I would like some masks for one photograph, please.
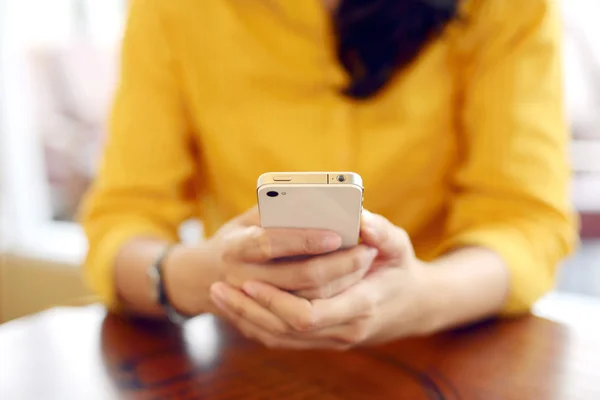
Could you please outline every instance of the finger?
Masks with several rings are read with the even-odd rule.
[[[260,226],[260,218],[258,208],[259,207],[255,206],[243,213],[225,223],[218,231],[222,234],[236,231],[241,227]]]
[[[254,277],[248,276],[249,280],[256,280],[272,284],[282,289],[294,291],[305,290],[319,290],[343,278],[356,273],[364,275],[377,255],[377,249],[362,246],[357,246],[353,248],[302,261],[293,262],[264,267],[265,266],[254,267],[258,273]],[[246,269],[245,273],[252,273],[252,269]],[[347,281],[337,283],[347,285]]]
[[[265,229],[255,226],[251,226],[232,231],[227,237],[223,257],[227,260],[250,263],[261,263],[275,259],[294,256],[313,255],[318,255],[335,251],[341,246],[341,237],[336,233],[324,230],[302,229]]]
[[[368,276],[362,281],[336,296],[330,299],[319,299],[312,301],[312,316],[314,329],[321,329],[338,325],[346,324],[359,319],[372,317],[381,299],[384,295],[381,289],[371,284]]]
[[[409,237],[406,231],[396,226],[381,215],[374,214],[364,209],[361,218],[361,237],[364,244],[375,247],[379,250],[381,256],[388,258],[407,258],[414,257],[414,251]]]
[[[249,320],[237,314],[234,310],[229,308],[226,305],[222,305],[221,312],[224,317],[228,320],[248,338],[255,340],[270,348],[295,349],[299,350],[314,349],[323,349],[344,350],[350,347],[347,343],[341,341],[316,338],[308,340],[275,335]]]
[[[297,331],[306,331],[312,329],[314,326],[313,307],[311,302],[287,292],[265,283],[256,281],[248,281],[242,286],[245,293],[263,307],[284,321]]]
[[[251,321],[256,325],[276,336],[280,336],[284,335],[290,331],[290,326],[271,312],[261,306],[255,301],[242,292],[224,283],[219,282],[212,285],[210,289],[210,297],[214,304],[221,310],[225,309],[230,310],[240,317]]]
[[[350,274],[334,280],[329,283],[317,288],[302,290],[294,292],[296,296],[310,300],[319,299],[325,299],[333,297],[361,281],[371,268],[371,264],[365,263],[359,270]]]
[[[302,332],[326,328],[331,326],[347,324],[357,319],[371,317],[382,295],[368,281],[364,280],[359,284],[354,286],[339,295],[329,299],[319,299],[311,301],[306,300],[272,286],[259,282],[246,282],[243,286],[243,290],[259,304],[286,322],[296,330]]]
[[[299,332],[291,334],[296,338],[304,340],[328,340],[343,343],[349,346],[356,346],[360,344],[364,344],[368,342],[370,338],[370,330],[368,329],[368,325],[361,320],[355,320],[348,323],[311,331],[307,332]]]
[[[265,265],[241,264],[234,264],[229,267],[233,269],[228,275],[228,283],[239,288],[244,282],[252,280],[264,282],[285,290],[293,291],[317,289],[341,278],[359,271],[368,270],[377,254],[377,250],[364,246],[357,246],[350,249],[312,258],[307,260]]]
[[[232,220],[235,224],[247,227],[252,226],[260,226],[260,217],[259,210],[257,205],[255,205],[242,214]]]

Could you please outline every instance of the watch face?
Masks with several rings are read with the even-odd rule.
[[[159,297],[159,288],[160,278],[159,274],[157,270],[153,265],[147,270],[147,274],[149,283],[149,289],[150,297],[154,303],[158,303]]]

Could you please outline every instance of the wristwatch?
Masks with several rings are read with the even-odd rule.
[[[168,319],[172,322],[177,324],[181,324],[192,318],[178,312],[172,304],[166,292],[163,269],[164,263],[166,259],[173,249],[174,245],[169,245],[163,249],[153,264],[149,266],[147,272],[151,288],[151,296],[155,303],[162,307]]]

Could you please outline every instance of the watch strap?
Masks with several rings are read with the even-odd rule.
[[[157,278],[157,303],[164,307],[170,304],[170,302],[166,292],[164,274],[164,263],[166,259],[173,249],[174,246],[170,245],[164,248],[156,260],[153,266],[156,272]]]
[[[152,266],[153,273],[156,277],[156,284],[157,302],[163,309],[168,319],[172,322],[180,324],[191,318],[180,313],[175,309],[168,296],[165,285],[164,266],[165,261],[175,246],[173,245],[169,245],[164,248]]]

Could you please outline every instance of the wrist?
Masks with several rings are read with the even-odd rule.
[[[447,254],[428,264],[425,269],[427,306],[430,311],[429,331],[433,333],[462,326],[496,316],[504,303],[505,294],[507,290],[506,266],[500,257],[495,253],[485,249],[473,247],[464,247]]]
[[[164,289],[167,297],[172,307],[179,313],[189,316],[195,316],[207,311],[209,304],[209,290],[210,286],[214,281],[216,275],[211,270],[214,265],[207,257],[207,253],[202,246],[188,246],[180,244],[174,247],[164,261],[163,265]]]
[[[438,332],[444,329],[444,321],[446,316],[448,303],[447,292],[443,282],[440,282],[438,267],[435,263],[421,262],[420,273],[417,296],[418,295],[420,299],[418,309],[421,314],[420,323],[417,329],[417,335],[427,336]]]

